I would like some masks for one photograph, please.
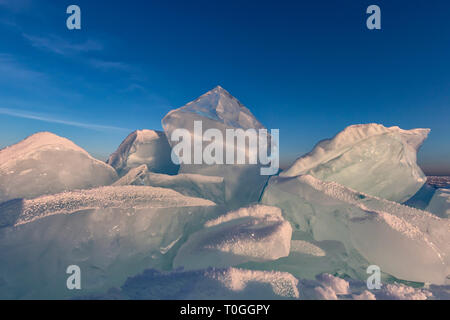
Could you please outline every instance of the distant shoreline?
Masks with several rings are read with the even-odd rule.
[[[450,188],[450,176],[427,176],[427,184],[437,188]]]

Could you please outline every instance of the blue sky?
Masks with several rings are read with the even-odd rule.
[[[172,1],[0,0],[0,145],[0,149],[39,131],[50,131],[70,139],[97,157],[104,159],[115,150],[128,133],[136,129],[161,129],[160,119],[170,110],[183,105],[216,86],[221,85],[248,107],[267,128],[280,128],[282,163],[286,164],[310,150],[319,140],[330,137],[351,124],[377,122],[388,126],[397,125],[405,129],[420,127],[432,128],[432,132],[419,153],[419,162],[429,174],[450,174],[450,2],[446,1],[225,1]],[[71,31],[66,28],[66,7],[72,4],[80,5],[82,13],[82,30]],[[370,31],[366,28],[366,7],[372,4],[381,6],[382,30]]]

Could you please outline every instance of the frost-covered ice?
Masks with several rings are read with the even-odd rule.
[[[16,226],[54,215],[61,214],[68,214],[85,210],[90,210],[114,208],[119,208],[125,210],[151,208],[183,207],[200,206],[213,206],[216,204],[208,200],[184,196],[170,189],[150,187],[122,186],[108,186],[85,190],[79,190],[52,195],[44,196],[29,200],[24,200],[8,202],[0,204],[0,213],[4,220],[8,212],[12,216],[16,216],[14,222],[10,224]]]
[[[359,294],[356,294],[352,295],[353,300],[376,300],[376,298],[374,294],[367,290],[366,290]]]
[[[236,292],[243,291],[248,285],[253,283],[268,284],[276,295],[284,297],[290,297],[299,298],[299,292],[297,288],[298,280],[288,273],[282,272],[272,272],[252,270],[245,270],[233,268],[230,268],[225,271],[217,272],[211,276],[216,279],[229,289]]]
[[[331,288],[337,295],[346,295],[350,293],[349,287],[349,283],[345,280],[341,278],[333,276],[333,275],[325,273],[325,274],[320,275],[319,278],[323,286]]]
[[[430,129],[423,129],[403,130],[398,127],[385,127],[379,124],[351,125],[331,139],[320,141],[310,153],[297,159],[293,165],[285,171],[281,172],[279,176],[290,177],[307,174],[325,181],[334,181],[353,189],[375,196],[399,202],[404,202],[414,195],[426,181],[426,177],[416,163],[417,151],[428,135]]]
[[[225,129],[264,129],[263,125],[253,116],[251,112],[225,90],[218,86],[197,99],[178,109],[170,111],[162,120],[162,125],[172,147],[179,141],[170,141],[173,131],[177,129],[186,129],[194,136],[194,121],[201,121],[202,125],[203,131],[212,128],[220,130],[225,138]],[[233,209],[249,203],[258,201],[259,197],[268,177],[260,174],[260,165],[220,165],[181,164],[180,173],[194,173],[211,176],[217,176],[224,177],[225,181],[227,204]],[[227,146],[224,141],[224,148]],[[209,143],[205,142],[205,146]]]
[[[437,189],[426,209],[428,211],[435,214],[440,217],[445,218],[450,218],[450,189]]]
[[[336,293],[332,288],[325,286],[326,287],[320,286],[319,286],[315,288],[315,292],[316,294],[318,299],[323,300],[338,300],[338,297]]]
[[[418,287],[416,288],[399,283],[392,283],[382,284],[381,289],[368,290],[365,282],[352,280],[347,280],[328,274],[322,274],[317,277],[317,281],[300,281],[301,291],[303,295],[313,299],[330,300],[346,300],[350,299],[359,300],[423,300],[440,298],[439,294],[441,294],[445,287],[436,287],[432,290]],[[432,291],[435,291],[434,296]]]
[[[291,243],[291,247],[290,252],[300,253],[313,256],[322,257],[326,256],[326,252],[323,249],[316,245],[310,242],[302,240],[292,240]]]
[[[84,298],[107,299],[168,299],[172,300],[185,299],[193,300],[208,299],[219,299],[224,300],[241,299],[252,300],[265,299],[291,299],[354,300],[419,300],[448,299],[450,288],[445,286],[413,287],[398,283],[383,284],[381,289],[368,290],[365,282],[351,279],[346,279],[328,274],[320,274],[313,280],[299,279],[287,272],[253,270],[231,267],[223,269],[210,268],[203,270],[162,272],[150,269],[130,278],[119,288],[111,288],[107,293],[84,297]]]
[[[16,198],[31,198],[42,195],[77,189],[94,187],[111,184],[117,177],[115,170],[107,164],[93,158],[84,150],[69,140],[47,132],[41,132],[31,136],[16,144],[0,150],[0,202]]]
[[[402,284],[386,284],[383,292],[386,298],[396,300],[426,300],[433,295],[431,292],[425,289],[418,289]]]
[[[218,218],[205,223],[205,228],[190,236],[188,240],[180,249],[174,260],[174,268],[183,267],[187,269],[201,269],[209,267],[223,267],[232,266],[249,261],[256,261],[275,260],[289,254],[292,229],[289,223],[283,219],[279,208],[261,205],[255,205],[248,208],[242,208],[236,211],[230,212]]]
[[[308,233],[317,241],[332,240],[342,242],[349,252],[354,251],[359,252],[367,261],[380,266],[383,271],[398,278],[413,281],[441,284],[445,283],[449,274],[450,228],[450,221],[446,219],[441,219],[427,212],[382,199],[360,193],[333,182],[325,182],[308,175],[289,178],[277,177],[271,178],[262,198],[264,204],[280,207],[283,211],[283,215],[301,231]]]
[[[234,211],[229,212],[213,220],[209,221],[205,223],[205,227],[211,227],[215,226],[238,219],[250,217],[263,219],[267,218],[275,221],[283,220],[281,211],[278,207],[274,207],[263,205],[251,205],[253,206],[240,208]]]
[[[320,286],[315,287],[314,290],[316,294],[318,299],[325,300],[338,300],[340,295],[346,295],[350,294],[349,282],[344,279],[337,277],[327,273],[323,273],[317,277],[319,282],[320,282]]]
[[[216,217],[214,203],[208,200],[184,196],[172,190],[161,188],[134,186],[102,187],[97,189],[76,191],[9,203],[8,214],[11,218],[0,230],[0,298],[64,298],[79,294],[87,294],[122,284],[128,276],[132,276],[148,268],[163,270],[170,269],[173,258],[178,249],[190,234],[196,232],[207,221]],[[65,286],[67,277],[66,268],[70,265],[79,265],[82,271],[82,292],[67,290]],[[0,216],[4,215],[3,204],[0,208]]]
[[[130,169],[143,165],[146,165],[150,172],[154,172],[170,174],[175,174],[178,170],[178,166],[174,165],[171,159],[171,149],[164,132],[152,130],[136,130],[129,135],[120,145],[116,151],[110,156],[107,162],[116,169],[118,173],[122,176],[127,173]]]
[[[224,177],[207,176],[196,174],[183,174],[171,175],[148,172],[147,167],[143,164],[142,166],[131,169],[127,174],[113,184],[116,185],[141,185],[168,188],[176,191],[184,195],[203,198],[211,200],[218,204],[223,204],[225,201],[225,190]]]
[[[216,269],[210,268],[206,270],[188,271],[160,272],[153,270],[147,270],[137,276],[131,277],[117,290],[111,290],[106,294],[97,296],[93,298],[108,299],[168,299],[172,300],[185,299],[194,300],[209,299],[276,299],[299,298],[298,280],[287,272],[275,272],[248,270],[237,268]]]

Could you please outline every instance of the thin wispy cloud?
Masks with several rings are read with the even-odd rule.
[[[147,90],[141,85],[136,83],[132,83],[125,88],[119,91],[122,93],[137,92],[142,92],[147,93]]]
[[[73,43],[54,35],[52,35],[45,37],[32,35],[25,33],[21,34],[34,48],[64,56],[76,56],[82,54],[101,51],[103,50],[103,46],[100,42],[90,39],[80,43]],[[101,59],[90,59],[84,61],[92,67],[104,71],[118,71],[127,72],[133,74],[137,69],[126,63],[119,61],[113,61]]]
[[[19,28],[19,27],[15,21],[9,17],[7,18],[1,17],[0,20],[0,24],[7,27],[12,28]]]
[[[12,55],[8,54],[4,54],[0,53],[0,72],[1,78],[13,79],[28,80],[42,80],[46,78],[45,74],[31,69],[18,63]]]
[[[20,11],[24,9],[29,7],[31,4],[31,0],[0,0],[0,7],[3,7],[9,9],[13,11]]]
[[[102,50],[103,46],[99,42],[89,39],[84,42],[80,43],[73,43],[66,40],[57,36],[53,35],[45,37],[36,36],[24,33],[23,37],[28,40],[33,47],[43,50],[52,52],[57,54],[64,55],[70,55],[82,53]]]
[[[120,71],[132,72],[133,71],[133,67],[125,63],[116,61],[108,61],[96,59],[91,59],[90,61],[90,65],[98,69],[105,71],[113,70]]]
[[[16,110],[7,108],[0,108],[0,114],[6,115],[14,117],[34,120],[41,121],[49,123],[53,123],[60,124],[77,127],[94,130],[103,131],[111,130],[120,131],[127,131],[127,132],[131,131],[130,129],[113,126],[103,125],[88,123],[79,122],[61,119],[55,118],[47,115],[29,112],[29,111]]]

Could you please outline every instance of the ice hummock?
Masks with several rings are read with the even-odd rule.
[[[142,165],[146,165],[149,171],[154,172],[170,174],[175,174],[178,170],[178,166],[171,161],[171,149],[164,132],[144,129],[146,130],[137,130],[128,135],[126,139],[122,142],[116,151],[111,155],[106,162],[116,169],[120,176],[124,175],[131,169],[138,167]]]
[[[390,200],[400,202],[404,202],[413,196],[422,186],[426,182],[426,178],[416,161],[417,151],[430,132],[430,129],[423,129],[403,130],[398,127],[385,127],[379,124],[366,124],[362,125],[351,125],[331,139],[324,140],[318,143],[311,152],[297,159],[293,165],[285,171],[281,172],[279,176],[290,177],[308,174],[325,181],[333,181],[358,191]]]
[[[139,167],[133,168],[123,177],[114,183],[114,185],[137,185],[159,187],[168,188],[176,191],[184,195],[208,199],[215,202],[217,204],[223,204],[225,201],[225,190],[224,177],[207,176],[196,174],[182,174],[172,175],[153,173],[148,171],[146,165],[142,165]]]
[[[70,190],[85,188],[89,188],[111,184],[117,177],[115,170],[107,164],[92,157],[84,150],[69,140],[48,132],[41,132],[30,136],[16,144],[0,150],[0,202],[16,198],[31,198],[46,194],[50,194]]]
[[[170,111],[162,120],[162,125],[172,147],[178,142],[171,141],[172,133],[177,129],[186,129],[194,136],[194,121],[201,121],[203,131],[212,128],[220,130],[224,138],[226,135],[225,130],[228,129],[264,129],[263,125],[258,121],[250,111],[224,89],[218,86],[195,100],[178,109]],[[181,164],[180,173],[192,173],[204,175],[224,177],[225,181],[227,204],[233,209],[254,202],[258,201],[262,190],[268,178],[260,173],[261,165],[238,164],[240,165],[222,164],[215,164],[211,165],[203,164]],[[225,149],[226,142],[223,144]]]
[[[190,236],[187,242],[181,247],[174,260],[174,268],[182,267],[186,269],[201,269],[209,267],[227,267],[250,261],[260,261],[275,260],[289,254],[292,229],[289,223],[283,219],[280,208],[257,204],[231,212],[205,223],[205,228]]]
[[[0,298],[62,298],[101,292],[113,286],[123,285],[117,294],[124,298],[181,299],[185,298],[256,299],[286,298],[355,299],[429,299],[450,296],[448,285],[450,277],[449,190],[422,186],[422,192],[414,193],[422,184],[423,175],[416,163],[416,152],[428,133],[428,129],[405,130],[373,124],[351,126],[332,139],[322,142],[309,154],[301,158],[279,177],[272,177],[259,204],[247,205],[257,200],[266,178],[261,177],[258,166],[221,166],[185,165],[180,174],[170,175],[151,171],[174,172],[178,169],[170,160],[170,146],[162,132],[139,130],[128,136],[109,160],[123,177],[111,186],[117,177],[113,168],[93,158],[85,151],[68,140],[49,133],[39,133],[0,152]],[[205,128],[263,128],[253,115],[222,88],[218,87],[184,107],[170,112],[163,121],[167,135],[179,125],[192,125],[194,120],[202,120]],[[383,273],[382,290],[367,291],[365,268],[370,264],[379,264]],[[82,272],[82,292],[68,291],[65,286],[67,265],[80,265]],[[415,193],[415,198],[405,203],[420,206],[425,211],[398,204]],[[415,282],[414,286],[396,283],[394,277]],[[163,272],[179,268],[196,270]],[[9,192],[2,202],[5,190]]]
[[[331,240],[343,243],[349,253],[356,251],[372,264],[380,266],[382,271],[401,279],[413,281],[440,284],[448,283],[450,244],[450,221],[446,219],[441,219],[427,212],[351,190],[334,182],[325,182],[308,175],[295,177],[275,177],[271,178],[262,198],[262,203],[280,207],[283,211],[283,215],[287,219],[301,231],[308,233],[317,241]]]
[[[171,131],[172,127],[172,123],[168,119],[176,119],[184,113],[198,115],[202,119],[210,119],[223,127],[232,128],[239,128],[248,129],[252,128],[257,129],[264,128],[262,124],[257,120],[251,112],[234,97],[223,88],[218,86],[204,94],[195,100],[178,109],[170,111],[163,120],[164,127]],[[186,119],[186,124],[190,124],[190,119]],[[182,128],[185,126],[177,126],[177,128]]]
[[[208,200],[184,196],[170,189],[141,186],[109,186],[88,190],[80,190],[26,200],[13,200],[0,205],[0,216],[4,215],[3,207],[8,204],[8,221],[2,223],[0,233],[0,298],[58,299],[97,292],[122,284],[127,278],[149,268],[164,270],[170,269],[173,258],[180,246],[190,234],[195,232],[207,221],[216,217],[214,203]],[[67,277],[66,268],[71,265],[78,265],[82,273],[82,291],[67,290],[66,284]]]

